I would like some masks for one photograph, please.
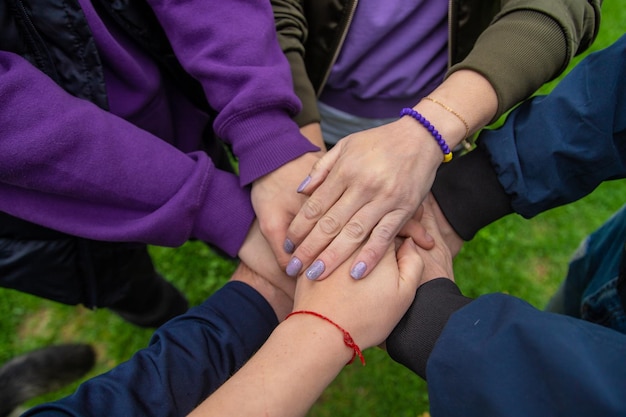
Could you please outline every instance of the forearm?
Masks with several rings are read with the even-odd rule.
[[[227,284],[201,305],[167,323],[156,331],[148,347],[138,352],[128,361],[118,366],[111,371],[83,383],[74,394],[59,401],[34,408],[24,415],[29,417],[33,416],[64,415],[76,417],[93,417],[117,415],[138,415],[145,414],[157,417],[162,416],[185,415],[235,373],[265,341],[277,323],[271,308],[264,299],[249,286],[238,282]]]
[[[322,151],[326,151],[326,146],[323,139],[320,123],[318,121],[313,123],[307,124],[301,127],[300,131],[309,141],[320,148]]]
[[[369,277],[361,281],[354,281],[347,274],[350,263],[345,262],[335,275],[323,281],[311,281],[300,275],[297,283],[294,305],[294,314],[280,324],[263,346],[245,366],[191,414],[195,417],[219,415],[279,417],[300,416],[304,415],[326,387],[347,363],[352,362],[357,356],[365,364],[361,349],[377,346],[384,341],[390,330],[412,301],[423,265],[411,240],[407,239],[400,246],[396,255],[390,246],[382,263],[378,265]],[[242,397],[246,398],[245,402],[235,400]]]
[[[528,97],[543,84],[561,74],[567,67],[574,55],[587,49],[596,36],[600,20],[600,1],[579,0],[564,2],[547,2],[543,0],[528,0],[524,1],[505,1],[500,12],[489,27],[481,34],[473,49],[465,59],[451,68],[449,74],[464,69],[472,70],[483,75],[491,84],[497,93],[498,101],[498,109],[494,116],[494,120],[522,100]]]
[[[244,367],[190,414],[191,417],[211,416],[215,415],[236,417],[241,416],[287,417],[304,416],[323,391],[351,358],[353,351],[344,345],[342,333],[333,326],[316,317],[299,315],[291,318],[280,324],[262,347]],[[245,401],[235,401],[234,398],[245,398]]]
[[[233,152],[239,161],[240,184],[246,185],[305,153],[317,150],[299,133],[297,124],[290,118],[299,112],[301,105],[294,92],[288,64],[277,42],[274,21],[269,3],[250,0],[238,0],[229,2],[229,6],[216,10],[210,2],[195,0],[186,2],[184,7],[174,6],[169,2],[150,0],[150,4],[164,29],[181,64],[187,72],[200,81],[211,107],[218,112],[213,124],[216,134],[232,146]],[[223,24],[223,22],[236,22],[236,26]]]
[[[626,177],[626,155],[623,151],[623,132],[626,127],[626,118],[620,104],[626,97],[626,88],[621,81],[626,73],[626,38],[622,37],[615,44],[584,59],[559,83],[549,95],[528,100],[511,113],[500,129],[482,131],[478,139],[478,148],[471,153],[455,160],[441,168],[433,185],[433,192],[448,221],[463,239],[468,240],[481,228],[509,213],[516,212],[528,218],[547,210],[577,200],[594,190],[602,181]]]
[[[307,73],[304,61],[305,49],[305,44],[308,34],[307,24],[302,5],[302,0],[271,0],[280,45],[289,63],[293,80],[295,92],[302,104],[302,110],[293,118],[300,127],[313,123],[319,123],[321,118],[318,110],[316,93]]]
[[[0,152],[4,157],[0,169],[0,209],[18,217],[68,233],[98,240],[135,241],[175,247],[193,236],[214,243],[231,253],[236,253],[254,216],[247,191],[240,188],[236,175],[216,170],[208,156],[203,153],[185,154],[159,138],[83,100],[72,97],[23,59],[10,53],[0,53],[0,93],[2,97],[0,117]],[[215,222],[217,218],[230,218],[229,222]],[[222,198],[227,191],[231,198]]]

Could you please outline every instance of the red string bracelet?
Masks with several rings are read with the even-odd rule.
[[[357,355],[358,356],[363,366],[365,366],[365,359],[360,349],[351,336],[348,331],[347,331],[327,317],[321,314],[311,311],[303,310],[295,311],[287,315],[286,319],[294,315],[299,314],[307,314],[315,316],[324,320],[328,322],[334,326],[342,332],[344,336],[344,344],[353,350],[353,355],[351,359],[347,364],[352,364]]]

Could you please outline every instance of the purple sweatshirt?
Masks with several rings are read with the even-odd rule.
[[[443,81],[448,62],[447,42],[448,38],[448,0],[419,0],[410,2],[399,0],[375,1],[361,0],[358,5],[341,51],[320,97],[320,101],[342,111],[361,117],[372,118],[397,117],[402,107],[412,107]]]
[[[105,71],[110,112],[68,94],[20,56],[0,50],[0,211],[73,235],[103,241],[137,241],[155,245],[176,246],[193,237],[213,244],[234,256],[242,244],[254,216],[246,185],[298,156],[316,149],[300,133],[290,117],[299,110],[300,104],[293,92],[288,64],[277,43],[270,2],[236,0],[227,2],[190,0],[179,6],[173,1],[149,0],[184,68],[201,83],[210,104],[219,113],[214,123],[215,132],[231,145],[239,161],[240,176],[217,170],[206,153],[200,151],[200,138],[208,118],[162,78],[155,64],[132,44],[130,39],[96,14],[88,0],[80,0],[93,33]]]

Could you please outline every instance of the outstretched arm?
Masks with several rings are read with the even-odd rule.
[[[501,128],[481,132],[476,150],[440,168],[433,186],[433,192],[442,210],[456,232],[465,240],[470,240],[479,229],[504,216],[514,212],[529,218],[549,209],[575,201],[592,192],[601,182],[626,177],[626,85],[623,81],[626,76],[626,35],[610,46],[589,55],[570,71],[550,94],[532,98],[513,110]],[[458,181],[467,176],[473,181]]]
[[[322,318],[305,313],[293,315],[280,324],[263,346],[247,364],[195,410],[189,415],[194,417],[220,415],[225,416],[303,416],[326,387],[355,354],[354,348],[348,346],[341,330]],[[327,317],[350,334],[354,343],[362,349],[380,344],[404,312],[413,298],[422,267],[415,245],[407,238],[396,255],[392,247],[388,250],[384,259],[372,273],[368,281],[356,282],[346,275],[349,264],[344,264],[331,279],[320,282],[312,282],[303,277],[299,277],[294,304],[294,311],[311,311]]]

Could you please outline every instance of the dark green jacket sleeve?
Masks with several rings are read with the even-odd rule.
[[[461,69],[468,69],[478,72],[488,79],[496,91],[499,105],[494,121],[522,100],[530,96],[545,83],[559,76],[567,67],[573,57],[587,49],[596,37],[600,22],[602,0],[509,0],[502,2],[502,8],[485,31],[481,34],[469,55],[459,63],[451,67],[448,75]]]
[[[305,44],[308,33],[307,25],[301,0],[271,0],[275,18],[279,42],[289,62],[291,68],[295,92],[302,102],[302,111],[293,119],[301,126],[320,121],[320,116],[317,107],[317,100],[314,88],[309,79],[304,62]]]

